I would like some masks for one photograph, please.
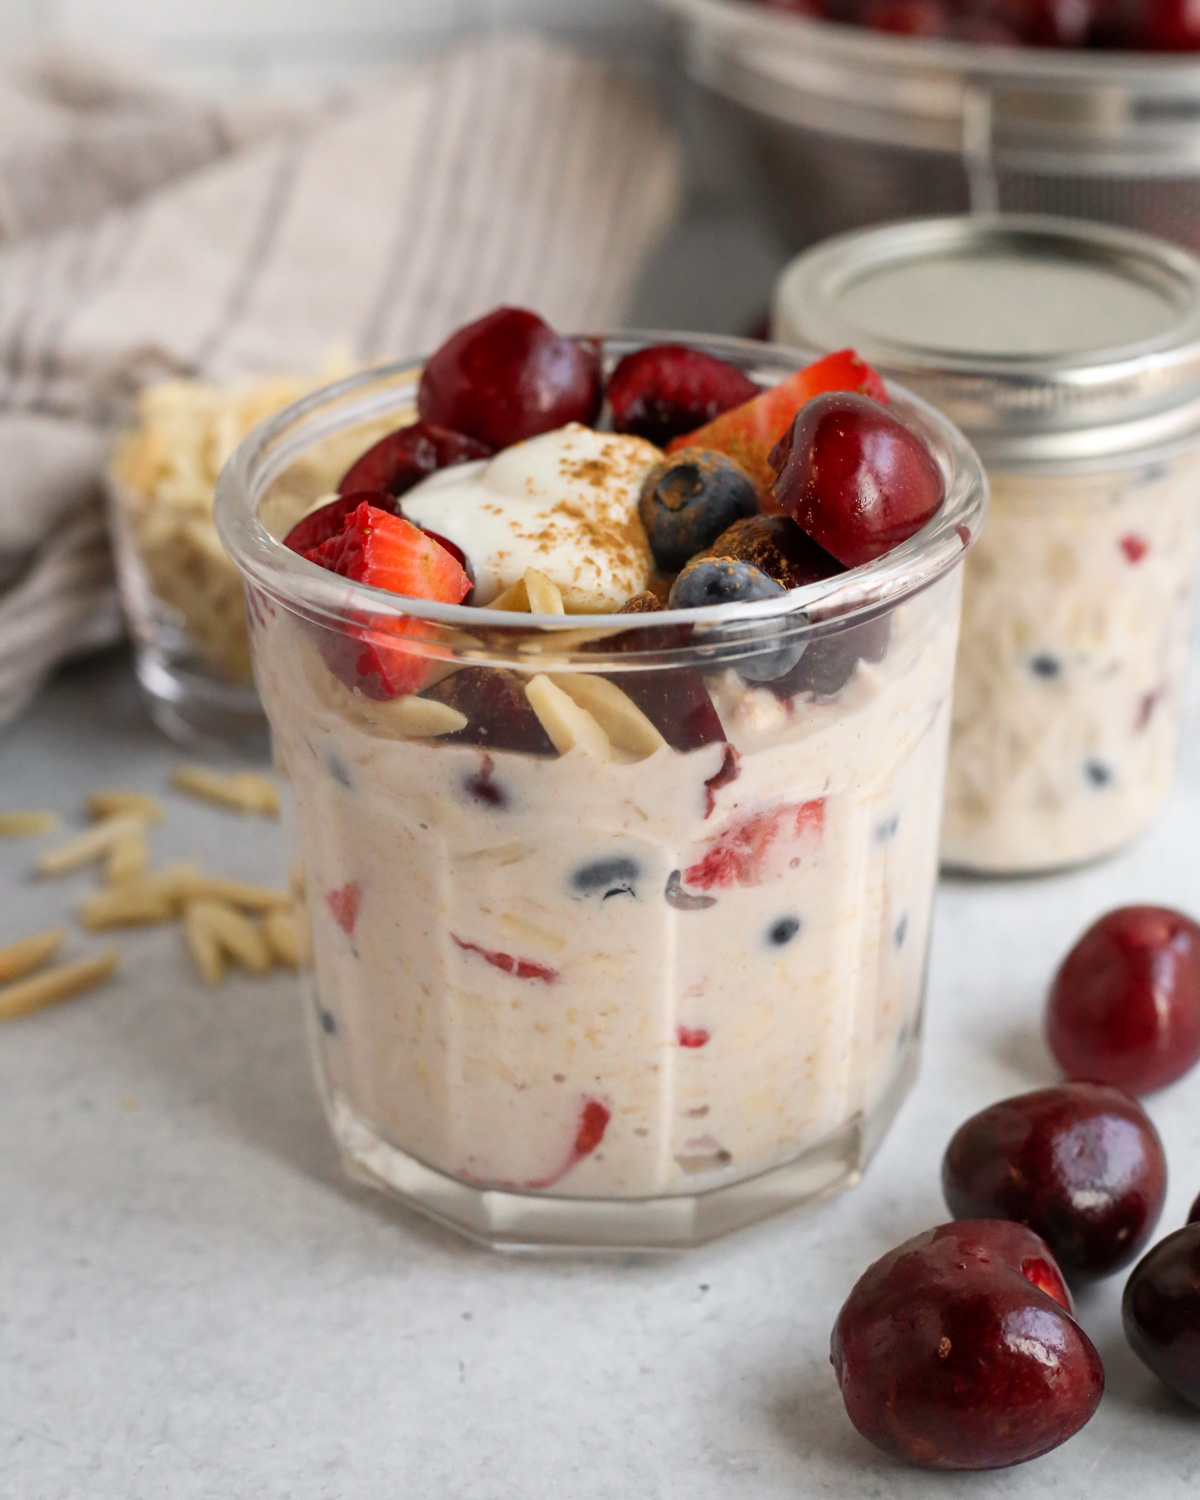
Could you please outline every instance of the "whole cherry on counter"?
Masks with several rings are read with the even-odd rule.
[[[1104,1373],[1098,1353],[1070,1314],[1071,1299],[1047,1246],[1034,1232],[1002,1219],[949,1223],[912,1238],[873,1264],[858,1281],[839,1314],[832,1336],[831,1356],[850,1420],[874,1445],[897,1458],[926,1468],[972,1470],[999,1468],[1037,1457],[1067,1440],[1091,1418],[1103,1393]]]
[[[1200,1058],[1200,926],[1178,911],[1154,906],[1129,906],[1106,913],[1087,930],[1064,959],[1050,988],[1046,1024],[1050,1048],[1068,1077],[1111,1084],[1140,1095],[1181,1078]]]
[[[1160,1216],[1166,1196],[1167,1168],[1162,1142],[1151,1120],[1135,1099],[1112,1087],[1076,1082],[1019,1095],[993,1105],[964,1122],[952,1139],[943,1160],[942,1181],[947,1204],[958,1219],[1005,1218],[1024,1225],[1041,1235],[1066,1273],[1102,1277],[1130,1263],[1146,1244]]]
[[[1191,1223],[1154,1246],[1135,1267],[1125,1288],[1122,1309],[1125,1334],[1135,1353],[1171,1390],[1200,1408],[1200,1223]]]
[[[771,495],[782,511],[793,517],[810,537],[846,567],[856,567],[886,553],[919,531],[943,505],[944,483],[939,466],[920,436],[879,403],[855,393],[833,392],[817,396],[803,405],[769,457],[777,477]]]
[[[421,420],[466,435],[495,451],[572,422],[593,424],[602,403],[599,350],[559,335],[537,315],[525,309],[502,307],[455,332],[426,362],[418,391],[418,408]]]

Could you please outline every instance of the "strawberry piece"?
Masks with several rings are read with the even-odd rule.
[[[725,828],[702,859],[684,872],[684,883],[702,891],[740,886],[757,886],[785,872],[798,853],[798,846],[819,841],[824,828],[824,798],[797,804],[788,804],[755,814]]]
[[[680,1024],[677,1028],[677,1037],[680,1046],[691,1049],[700,1049],[710,1040],[710,1032],[704,1028],[689,1028]]]
[[[827,391],[846,390],[861,393],[885,405],[888,397],[881,376],[850,349],[828,355],[697,430],[668,444],[668,453],[685,446],[699,447],[723,453],[740,465],[753,479],[761,494],[766,496],[776,476],[769,463],[769,455],[806,401]]]
[[[326,894],[326,903],[337,925],[349,936],[353,935],[358,915],[361,891],[357,882],[349,882],[342,887],[329,890]]]
[[[444,547],[409,522],[363,500],[346,520],[343,529],[306,554],[307,560],[347,578],[409,597],[458,604],[473,586],[462,566]],[[326,632],[321,645],[330,668],[345,682],[373,698],[387,699],[416,691],[427,679],[428,658],[394,642],[399,637],[425,641],[435,636],[437,627],[426,621],[379,618],[345,637]]]
[[[461,950],[479,955],[489,964],[520,979],[536,979],[546,983],[555,983],[560,975],[555,969],[531,960],[517,958],[500,950],[490,950],[452,934],[453,940]]]
[[[303,517],[288,533],[284,539],[284,545],[305,557],[331,539],[339,536],[360,504],[365,502],[381,509],[389,509],[392,499],[382,492],[372,491],[341,495]]]
[[[1149,551],[1149,543],[1142,537],[1135,533],[1129,533],[1120,539],[1119,546],[1130,564],[1135,565],[1142,561]]]
[[[573,1147],[574,1164],[592,1153],[602,1141],[608,1124],[611,1118],[611,1110],[599,1100],[587,1100],[582,1111]]]

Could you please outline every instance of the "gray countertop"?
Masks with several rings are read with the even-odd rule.
[[[1119,1332],[1120,1277],[1084,1297],[1079,1313],[1107,1363],[1109,1391],[1089,1428],[1043,1461],[990,1476],[931,1476],[884,1461],[848,1425],[828,1362],[829,1327],[857,1272],[886,1248],[946,1216],[937,1184],[940,1155],[956,1124],[987,1101],[1055,1077],[1038,1030],[1043,990],[1056,960],[1084,923],[1108,905],[1140,898],[1200,908],[1200,747],[1186,739],[1180,784],[1158,829],[1124,857],[1078,873],[1038,881],[944,884],[935,925],[927,1047],[920,1082],[863,1185],[816,1212],[790,1215],[684,1257],[593,1260],[506,1258],[469,1245],[349,1182],[341,1174],[310,1078],[292,979],[234,977],[210,992],[194,977],[175,927],[120,935],[123,975],[102,991],[0,1029],[0,1494],[18,1500],[257,1500],[379,1496],[437,1500],[694,1500],[937,1495],[1105,1500],[1137,1488],[1155,1500],[1194,1500],[1200,1480],[1200,1424],[1137,1364]],[[113,783],[160,792],[179,754],[140,718],[129,668],[119,656],[72,670],[0,744],[3,806],[54,806],[77,820],[84,790]],[[278,883],[284,876],[279,829],[168,795],[169,819],[152,835],[159,860],[198,855],[210,869]],[[95,877],[36,884],[26,877],[38,840],[3,842],[2,942],[66,917]],[[1178,1226],[1200,1185],[1200,1072],[1149,1101],[1175,1171],[1162,1230]],[[97,946],[74,930],[73,952]]]

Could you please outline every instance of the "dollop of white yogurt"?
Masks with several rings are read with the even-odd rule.
[[[612,612],[649,584],[654,559],[636,507],[645,475],[663,455],[653,444],[633,436],[601,432],[573,423],[506,449],[492,458],[438,471],[406,494],[401,505],[405,518],[454,542],[468,558],[475,581],[474,603],[485,606],[523,577],[528,567],[537,568],[560,588],[568,612]]]

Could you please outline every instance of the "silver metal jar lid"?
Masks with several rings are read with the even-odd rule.
[[[776,341],[826,351],[848,347],[940,408],[966,433],[988,465],[1011,469],[1098,467],[1111,460],[1165,453],[1200,438],[1200,260],[1180,248],[1132,231],[1052,217],[1000,215],[917,220],[846,234],[824,242],[793,260],[776,285],[772,330]]]

